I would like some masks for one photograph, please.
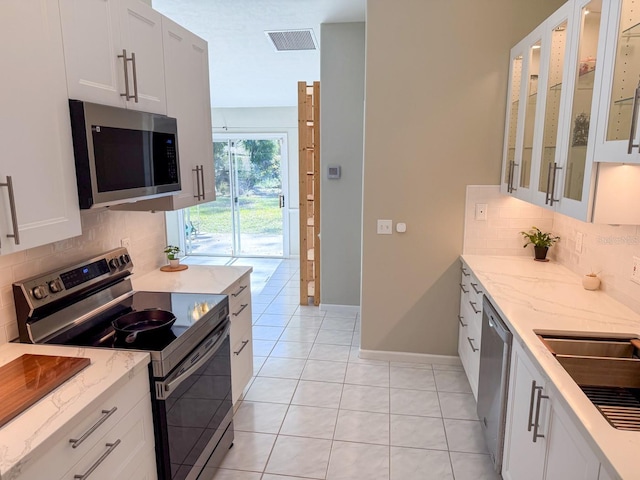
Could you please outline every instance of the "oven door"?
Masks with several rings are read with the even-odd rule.
[[[196,479],[205,466],[212,467],[212,463],[219,463],[233,441],[230,352],[229,334],[230,326],[228,318],[163,380],[154,379],[155,388],[153,405],[158,469],[158,476],[163,479],[184,480]]]

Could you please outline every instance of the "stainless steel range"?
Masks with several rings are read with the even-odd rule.
[[[227,295],[144,292],[133,292],[129,278],[134,264],[125,248],[119,248],[77,264],[15,283],[13,288],[21,342],[141,350],[151,353],[150,378],[158,470],[158,478],[176,480],[197,479],[205,469],[210,472],[221,460],[233,441],[229,332],[230,327]],[[122,320],[133,315],[137,316],[136,336],[116,328]],[[144,317],[157,318],[160,310],[169,321],[164,324],[155,320],[144,321]]]

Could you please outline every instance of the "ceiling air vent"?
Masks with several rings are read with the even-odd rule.
[[[312,29],[305,29],[301,30],[291,30],[269,31],[265,31],[265,33],[272,43],[277,51],[317,50],[317,46]]]

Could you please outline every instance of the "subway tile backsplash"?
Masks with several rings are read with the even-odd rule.
[[[625,226],[599,225],[583,222],[500,194],[498,186],[482,186],[467,186],[464,245],[462,250],[466,254],[495,255],[524,255],[534,257],[530,247],[522,248],[524,241],[519,232],[530,229],[534,225],[561,237],[560,241],[549,250],[549,258],[563,265],[577,274],[582,275],[592,272],[597,273],[602,280],[601,289],[617,300],[640,314],[640,285],[630,282],[633,256],[640,257],[640,226]],[[475,206],[478,202],[488,204],[486,221],[475,221]],[[576,239],[578,232],[584,236],[581,253],[576,252]]]
[[[120,246],[121,239],[129,237],[131,243],[130,252],[134,265],[134,275],[144,274],[161,266],[166,261],[163,252],[165,244],[165,218],[163,213],[113,211],[106,209],[81,211],[83,235],[12,254],[0,256],[0,344],[14,339],[18,335],[11,283],[77,262]]]

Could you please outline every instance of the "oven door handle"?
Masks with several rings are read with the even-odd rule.
[[[170,394],[176,388],[185,380],[188,378],[191,371],[196,370],[205,363],[217,352],[229,333],[230,329],[230,323],[228,323],[215,343],[207,350],[205,354],[196,359],[198,361],[191,360],[193,363],[179,370],[177,376],[169,381],[160,382],[156,382],[156,394],[158,395],[158,399],[166,399]]]

